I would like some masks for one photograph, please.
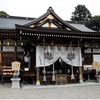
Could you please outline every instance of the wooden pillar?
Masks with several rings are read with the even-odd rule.
[[[2,39],[0,44],[1,46],[0,57],[0,62],[2,65],[2,57],[3,45],[3,41]]]
[[[83,78],[82,67],[80,65],[80,52],[81,54],[80,50],[79,46],[80,46],[79,40],[78,38],[78,43],[79,55],[79,82],[82,83],[83,82]]]
[[[92,60],[94,63],[93,54],[93,47],[91,47],[91,50]]]
[[[40,84],[40,68],[38,67],[36,67],[36,85],[39,86]]]
[[[15,48],[15,57],[14,59],[16,62],[17,58],[17,42],[16,40],[14,44]]]
[[[83,81],[83,76],[82,67],[79,67],[80,74],[79,77],[79,82],[82,83]]]

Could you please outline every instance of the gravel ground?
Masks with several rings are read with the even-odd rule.
[[[60,86],[62,87],[49,88],[45,88],[31,89],[11,89],[11,84],[3,84],[5,85],[1,85],[0,88],[0,99],[100,99],[100,84],[88,85],[77,86],[67,87],[69,86],[64,87]]]

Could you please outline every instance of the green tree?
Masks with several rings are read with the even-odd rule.
[[[8,15],[6,12],[2,11],[0,11],[0,15]]]
[[[90,20],[85,22],[85,26],[86,26],[91,29],[99,32],[100,30],[100,14],[99,16],[95,16]]]
[[[90,12],[85,6],[86,5],[78,5],[75,7],[75,11],[73,12],[72,13],[71,20],[74,21],[82,21],[83,22],[91,19],[92,17],[92,16]]]

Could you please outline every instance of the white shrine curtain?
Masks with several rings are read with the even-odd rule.
[[[58,60],[60,58],[66,63],[70,65],[71,65],[70,56],[71,55],[70,52],[70,47],[66,47],[56,46],[51,47],[53,46],[48,46],[50,47],[46,46],[46,48],[44,52],[44,46],[36,46],[36,67],[44,67],[44,62],[46,67],[47,66],[48,66],[52,64]],[[72,51],[72,55],[73,57],[72,62],[73,66],[77,66],[81,67],[82,65],[81,49],[80,47],[79,47],[71,47]],[[43,53],[45,52],[45,54]]]

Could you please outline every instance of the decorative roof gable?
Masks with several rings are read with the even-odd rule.
[[[81,31],[72,26],[68,23],[60,18],[54,11],[51,6],[50,8],[49,6],[49,8],[46,13],[41,16],[40,17],[35,19],[31,22],[24,25],[24,26],[32,28],[35,27],[42,27],[45,28],[43,27],[47,28],[45,27],[49,28],[53,28],[66,29],[68,31]]]

